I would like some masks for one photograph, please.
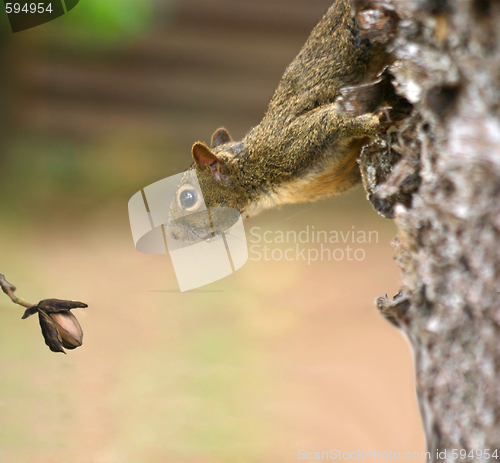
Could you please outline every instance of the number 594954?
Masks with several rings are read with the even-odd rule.
[[[25,3],[23,6],[19,3],[6,3],[6,12],[9,13],[43,13],[45,12],[52,13],[52,8],[50,2],[46,8],[44,3]]]

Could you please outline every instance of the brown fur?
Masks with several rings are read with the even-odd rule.
[[[193,148],[194,165],[207,207],[232,207],[251,216],[263,209],[289,203],[311,201],[345,191],[360,181],[360,175],[356,161],[362,144],[378,132],[378,117],[372,114],[351,117],[340,115],[335,102],[342,88],[372,81],[389,61],[389,56],[381,45],[361,36],[358,25],[351,14],[350,0],[337,0],[315,28],[299,54],[285,72],[261,123],[250,131],[241,142],[233,142],[225,129],[219,129],[212,138],[212,148],[197,142]]]

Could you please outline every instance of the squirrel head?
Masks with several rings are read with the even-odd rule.
[[[178,187],[170,208],[170,217],[169,234],[177,239],[184,239],[188,236],[207,238],[213,233],[217,234],[229,228],[234,224],[248,202],[248,197],[240,184],[236,165],[238,156],[241,150],[241,143],[234,142],[226,129],[220,128],[212,136],[211,148],[201,142],[195,143],[192,148],[192,154],[194,162],[182,179]],[[204,206],[210,209],[211,223]]]

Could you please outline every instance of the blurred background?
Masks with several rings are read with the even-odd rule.
[[[0,463],[62,463],[283,462],[298,461],[299,450],[314,451],[372,449],[382,452],[423,452],[424,442],[414,390],[412,354],[404,337],[378,314],[373,303],[376,296],[397,294],[400,279],[390,243],[396,231],[393,223],[374,212],[360,187],[346,195],[312,204],[285,207],[246,221],[246,230],[260,226],[260,232],[296,230],[377,231],[378,240],[355,246],[364,250],[365,259],[315,262],[249,260],[241,270],[214,284],[180,294],[170,257],[139,254],[134,248],[128,220],[127,202],[142,187],[186,169],[190,163],[190,146],[197,140],[208,142],[214,130],[224,125],[237,140],[260,121],[282,74],[332,0],[105,0],[82,0],[71,12],[43,26],[12,34],[5,12],[1,14],[0,81],[0,271],[18,288],[17,295],[33,303],[48,297],[86,301],[90,308],[74,311],[84,330],[84,346],[65,355],[51,353],[44,344],[36,317],[21,321],[22,309],[0,294]],[[284,243],[269,246],[282,249],[296,246]]]

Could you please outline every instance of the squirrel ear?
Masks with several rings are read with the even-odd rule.
[[[228,131],[224,128],[219,128],[213,135],[212,137],[211,144],[212,147],[216,147],[222,144],[232,141],[232,139]]]
[[[194,144],[192,148],[192,152],[193,158],[197,166],[202,167],[200,168],[208,167],[210,168],[216,180],[220,181],[226,178],[225,173],[224,162],[215,155],[210,150],[205,144],[199,142]]]
[[[215,154],[213,154],[210,150],[204,143],[199,142],[194,144],[192,148],[192,152],[193,158],[196,164],[201,167],[210,167],[215,164],[218,160]]]

